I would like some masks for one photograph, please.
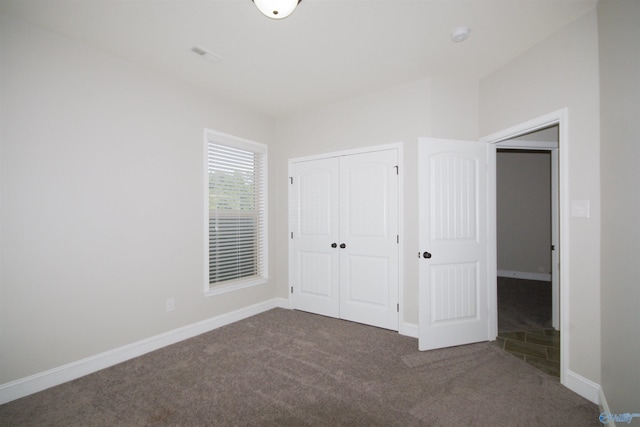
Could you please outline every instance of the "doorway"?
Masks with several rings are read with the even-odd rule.
[[[560,382],[573,390],[574,376],[568,375],[568,355],[570,338],[568,292],[570,285],[569,269],[559,267],[568,265],[569,260],[568,247],[561,247],[561,242],[569,242],[568,226],[571,212],[570,208],[568,178],[568,109],[564,108],[482,138],[479,142],[484,144],[487,160],[465,153],[464,145],[473,142],[423,138],[418,139],[419,184],[419,257],[419,349],[426,350],[486,340],[493,341],[498,335],[497,255],[496,172],[497,148],[523,148],[523,143],[516,138],[541,130],[557,126],[557,147],[537,146],[541,150],[552,150],[552,170],[557,171],[552,188],[557,189],[557,196],[552,197],[552,210],[557,212],[552,230],[555,249],[552,253],[552,290],[557,307],[554,322],[562,332],[560,338]],[[487,255],[475,260],[462,262],[479,267],[473,274],[465,277],[475,277],[464,282],[477,298],[471,300],[475,309],[472,315],[448,316],[441,318],[437,316],[438,294],[440,288],[432,286],[435,277],[430,269],[435,263],[436,254],[430,251],[435,243],[430,237],[432,210],[441,211],[446,208],[446,201],[458,200],[460,194],[473,195],[468,206],[475,207],[467,212],[487,212],[472,221],[483,234],[460,240],[477,241]],[[438,175],[431,172],[440,160],[429,161],[430,146],[435,146],[440,143],[445,143],[447,148],[437,157],[441,159],[461,157],[476,165],[462,182],[470,185],[450,189],[451,196],[432,199],[428,196],[441,186],[433,184]],[[433,342],[433,328],[443,329],[443,321],[446,326],[458,326],[462,329],[455,334],[444,334],[447,340]],[[454,299],[461,293],[449,291],[447,304],[439,304],[440,307],[456,307]],[[471,340],[466,336],[479,321],[485,329]],[[456,275],[450,275],[446,282],[458,287]],[[478,185],[485,175],[486,170],[486,185]],[[475,192],[466,191],[460,192],[464,188],[474,188]],[[454,179],[444,182],[458,182]],[[461,262],[451,262],[459,266]],[[479,180],[473,181],[474,176]]]
[[[559,277],[557,273],[558,225],[558,124],[501,142],[497,146],[496,162],[497,224],[497,287],[498,333],[497,343],[504,349],[553,376],[560,377]]]

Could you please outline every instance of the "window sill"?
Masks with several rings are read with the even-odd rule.
[[[251,278],[253,279],[235,281],[227,284],[206,288],[205,292],[205,296],[208,297],[234,291],[245,288],[266,284],[269,278],[261,277],[259,278]]]

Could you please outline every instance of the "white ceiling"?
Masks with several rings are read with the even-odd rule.
[[[15,17],[111,53],[119,57],[196,86],[217,96],[251,108],[273,117],[283,116],[303,108],[424,78],[447,76],[481,78],[595,7],[596,0],[303,0],[291,16],[283,20],[272,20],[261,15],[249,0],[1,0],[0,13]],[[451,31],[462,24],[471,28],[471,37],[464,43],[452,43],[449,38]],[[195,45],[211,50],[224,59],[214,64],[205,61],[190,50]]]

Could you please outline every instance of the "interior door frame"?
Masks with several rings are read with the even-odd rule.
[[[497,298],[497,194],[496,190],[497,178],[496,168],[497,164],[497,143],[555,125],[559,125],[558,142],[558,210],[559,214],[558,219],[559,238],[556,249],[559,255],[560,303],[560,383],[566,385],[568,368],[570,335],[569,324],[570,315],[569,296],[570,277],[569,272],[569,246],[563,243],[569,241],[570,208],[568,171],[569,155],[568,108],[561,109],[481,138],[480,140],[489,144],[488,165],[488,188],[487,200],[489,213],[487,221],[488,237],[488,261],[487,272],[489,323],[489,336],[492,340],[496,338],[498,325]]]
[[[559,266],[559,235],[558,220],[559,216],[558,205],[558,184],[559,180],[558,175],[558,142],[535,141],[519,140],[506,140],[495,144],[497,149],[512,149],[521,152],[525,152],[534,150],[539,151],[548,152],[550,156],[550,180],[551,184],[550,193],[550,201],[551,219],[550,223],[551,239],[551,259],[552,309],[552,327],[557,330],[560,330],[559,315],[560,308],[559,304],[560,296],[559,291],[560,287]]]
[[[404,319],[404,210],[404,163],[403,142],[391,143],[319,154],[293,158],[288,159],[288,177],[292,177],[293,164],[299,162],[351,155],[356,154],[360,154],[393,149],[397,150],[398,174],[398,232],[399,236],[398,253],[398,333],[407,335]],[[288,277],[293,278],[293,263],[294,257],[292,245],[289,240],[288,245]],[[287,222],[288,234],[292,233],[290,217],[294,213],[290,195],[288,190],[288,217]],[[288,303],[289,307],[294,307],[292,293],[288,291]],[[287,289],[291,288],[290,281]]]

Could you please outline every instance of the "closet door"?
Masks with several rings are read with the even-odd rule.
[[[339,170],[338,157],[318,160],[299,162],[292,164],[292,182],[290,186],[290,211],[289,216],[292,248],[291,253],[292,272],[291,285],[294,289],[292,295],[292,305],[296,309],[334,317],[339,317],[339,222],[339,190],[338,186]]]
[[[340,318],[398,331],[398,259],[399,247],[398,224],[398,173],[397,150],[387,150],[346,156],[340,157]]]

